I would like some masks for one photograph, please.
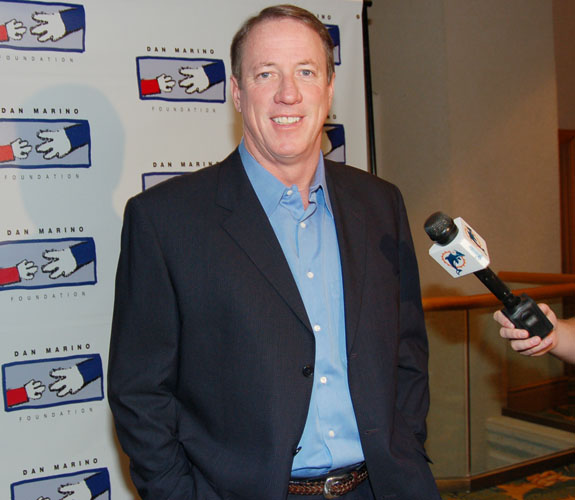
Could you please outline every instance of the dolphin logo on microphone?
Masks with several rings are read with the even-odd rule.
[[[458,275],[462,272],[462,268],[464,267],[466,262],[463,254],[456,250],[454,251],[450,251],[442,253],[442,259],[445,264],[449,266],[453,267]]]

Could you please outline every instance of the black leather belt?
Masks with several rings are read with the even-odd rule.
[[[323,495],[324,498],[330,499],[340,497],[354,490],[360,484],[367,479],[368,475],[367,469],[364,462],[351,469],[342,469],[333,471],[323,478],[303,479],[291,479],[289,482],[288,493],[292,495]]]

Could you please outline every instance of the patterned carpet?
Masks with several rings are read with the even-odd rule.
[[[521,480],[514,481],[471,493],[442,493],[442,500],[462,499],[471,500],[575,500],[575,464],[569,465],[529,476]]]

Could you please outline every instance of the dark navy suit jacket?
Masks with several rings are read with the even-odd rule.
[[[293,457],[305,424],[313,381],[314,337],[301,297],[271,226],[244,171],[237,149],[222,163],[160,184],[131,199],[126,207],[117,282],[109,367],[109,398],[121,444],[130,458],[132,479],[144,500],[285,500]],[[337,229],[344,285],[349,385],[370,480],[377,499],[426,500],[439,498],[423,447],[426,436],[425,420],[429,402],[427,365],[428,349],[420,296],[417,266],[402,198],[396,187],[360,170],[326,161],[326,176]]]

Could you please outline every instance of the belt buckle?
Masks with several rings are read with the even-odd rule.
[[[351,474],[342,474],[344,475],[332,476],[328,477],[325,481],[323,490],[323,494],[324,498],[329,499],[340,497],[342,495],[332,492],[332,488],[338,483],[345,480]]]

